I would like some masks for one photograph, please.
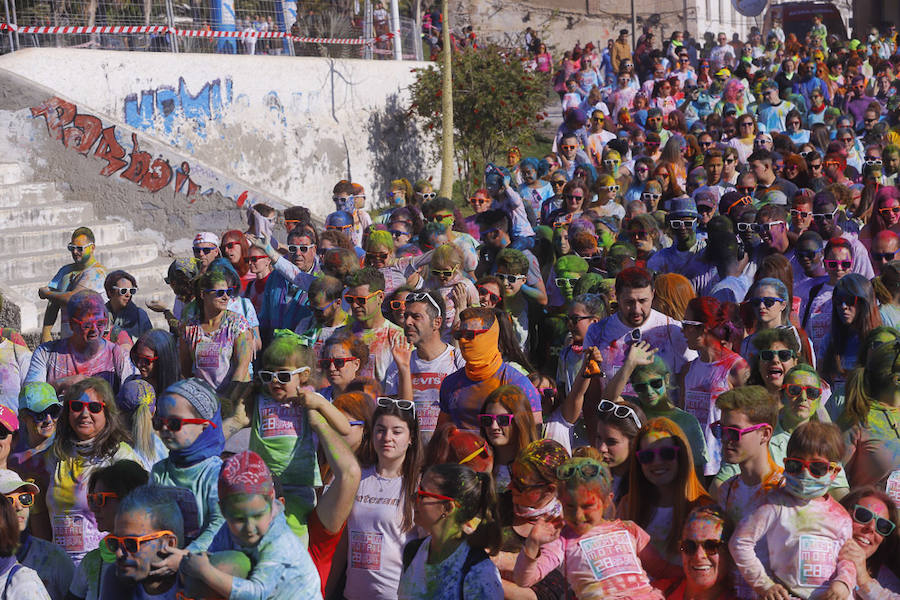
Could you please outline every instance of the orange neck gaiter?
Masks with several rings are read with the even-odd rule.
[[[462,356],[466,361],[465,370],[468,377],[474,381],[483,381],[495,374],[502,364],[502,357],[499,351],[499,325],[495,320],[491,327],[484,333],[478,335],[472,340],[459,339],[459,345]]]

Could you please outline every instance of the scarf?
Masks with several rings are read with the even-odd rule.
[[[547,520],[551,520],[561,516],[563,509],[562,505],[557,497],[544,506],[538,508],[521,506],[513,504],[514,515],[519,519],[533,522],[543,515]]]
[[[169,451],[169,457],[177,468],[185,468],[201,462],[206,459],[214,456],[218,456],[224,451],[225,443],[222,427],[221,411],[218,407],[211,420],[216,427],[207,426],[191,445],[186,448]]]
[[[460,339],[459,343],[461,354],[466,361],[465,370],[467,376],[473,381],[482,381],[486,380],[496,373],[502,365],[502,357],[499,351],[499,325],[496,319],[487,331],[470,340]]]

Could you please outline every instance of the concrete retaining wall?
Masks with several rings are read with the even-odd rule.
[[[75,104],[93,107],[100,117],[123,124],[155,141],[165,142],[189,158],[194,172],[205,167],[217,170],[287,204],[304,205],[321,217],[332,210],[331,186],[344,177],[365,185],[370,204],[385,196],[390,180],[402,176],[413,178],[436,175],[431,149],[417,134],[403,112],[408,104],[407,89],[415,76],[410,70],[422,63],[302,58],[150,53],[60,49],[29,49],[0,58],[0,67],[48,87]]]

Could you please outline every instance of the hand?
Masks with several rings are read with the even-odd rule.
[[[563,524],[562,518],[548,519],[540,517],[533,523],[531,531],[526,541],[540,546],[553,541],[559,537]]]
[[[244,235],[248,241],[252,246],[264,251],[271,259],[273,255],[277,255],[271,243],[269,238],[263,235],[258,236],[248,233]]]
[[[791,595],[784,587],[779,584],[776,584],[771,587],[763,594],[761,595],[760,600],[791,600]]]
[[[406,340],[405,336],[402,331],[393,330],[389,336],[392,356],[399,370],[405,371],[410,369],[411,357],[411,353],[414,347]]]
[[[329,402],[324,397],[317,393],[308,391],[301,391],[299,395],[290,401],[309,410],[317,410]]]
[[[180,565],[180,573],[184,576],[202,579],[205,572],[212,567],[206,552],[196,553],[185,552],[185,556]]]
[[[871,580],[866,565],[866,557],[864,552],[858,542],[851,538],[843,545],[838,556],[838,560],[848,560],[855,565],[857,572],[857,583],[860,585],[867,585]]]
[[[655,355],[658,349],[652,347],[648,342],[642,340],[632,344],[625,361],[630,363],[632,367],[648,365],[652,364]]]
[[[464,283],[458,282],[452,287],[450,296],[452,300],[457,314],[458,314],[468,307],[468,295]]]
[[[148,299],[145,304],[152,311],[161,313],[170,309],[166,306],[163,302],[159,300]]]
[[[49,295],[52,291],[51,287],[45,286],[44,286],[39,288],[38,292],[39,298],[44,299],[48,299]]]
[[[186,550],[173,547],[164,547],[159,551],[159,555],[163,557],[162,560],[152,563],[149,575],[162,577],[169,576],[179,571],[180,566],[182,566],[182,560],[185,556],[191,554]]]
[[[850,590],[844,582],[840,581],[832,581],[826,590],[819,594],[815,594],[811,597],[815,600],[845,600],[850,597]]]

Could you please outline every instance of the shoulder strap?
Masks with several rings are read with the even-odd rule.
[[[2,595],[0,597],[4,600],[6,600],[8,596],[7,593],[10,587],[13,578],[16,573],[22,566],[18,562],[12,566],[8,574],[7,578]]]
[[[822,281],[811,288],[809,294],[807,298],[807,303],[804,312],[803,318],[800,326],[804,329],[806,329],[809,316],[811,309],[812,299],[816,297],[821,289],[823,288],[826,282]]]
[[[402,572],[406,571],[412,562],[418,550],[427,538],[418,538],[407,543],[403,550],[402,557]]]
[[[482,548],[476,548],[469,545],[469,550],[461,569],[460,588],[460,600],[464,600],[464,583],[467,576],[472,567],[490,558]]]

